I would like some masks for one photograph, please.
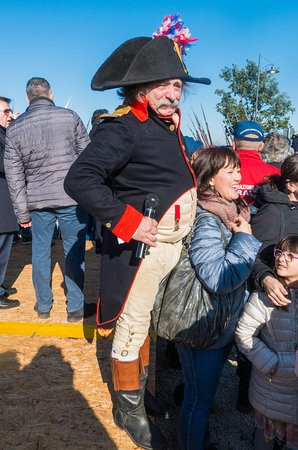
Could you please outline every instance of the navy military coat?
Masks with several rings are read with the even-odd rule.
[[[65,180],[65,189],[68,194],[106,226],[102,252],[101,276],[98,315],[97,319],[100,328],[112,328],[121,313],[138,268],[141,263],[135,256],[137,242],[131,239],[143,217],[144,202],[148,193],[153,192],[160,198],[155,217],[158,222],[171,205],[184,193],[196,186],[196,181],[184,150],[179,128],[176,130],[171,118],[160,118],[146,104],[137,102],[133,107],[123,106],[105,119],[98,128],[97,132],[90,143],[72,166]],[[125,243],[119,244],[117,237],[121,238]]]

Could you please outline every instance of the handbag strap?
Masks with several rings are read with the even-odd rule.
[[[207,211],[202,211],[197,214],[195,218],[193,226],[191,231],[186,238],[184,244],[187,244],[189,248],[189,246],[194,234],[194,229],[196,225],[196,223],[204,217],[212,217],[215,219],[219,226],[221,234],[221,239],[223,243],[225,248],[227,247],[228,243],[228,241],[225,235],[222,224],[221,220],[215,215],[214,214]]]

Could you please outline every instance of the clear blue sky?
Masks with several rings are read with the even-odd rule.
[[[251,0],[247,2],[239,0],[197,1],[143,1],[127,0],[123,1],[69,0],[60,1],[54,0],[11,0],[1,4],[1,44],[0,94],[13,98],[15,111],[23,112],[26,107],[25,96],[25,83],[33,76],[45,77],[51,83],[57,105],[65,106],[68,99],[72,96],[70,107],[79,113],[86,125],[93,110],[99,108],[115,109],[119,102],[115,91],[99,92],[90,90],[90,81],[98,67],[117,46],[128,39],[137,36],[150,36],[157,28],[166,14],[179,13],[194,37],[200,40],[191,48],[185,60],[190,74],[194,76],[208,76],[212,81],[211,86],[194,85],[181,106],[183,114],[183,132],[189,134],[189,115],[192,109],[199,112],[202,103],[213,135],[218,143],[224,143],[222,131],[222,118],[214,109],[219,97],[214,94],[215,89],[226,85],[218,76],[222,67],[233,65],[244,66],[247,59],[257,61],[259,53],[279,67],[280,73],[276,75],[281,91],[288,93],[296,109],[298,110],[298,92],[297,84],[298,62],[297,50],[298,36],[298,4],[296,0],[275,1]],[[298,111],[293,116],[291,122],[298,129]],[[265,59],[261,59],[261,66],[268,64]]]

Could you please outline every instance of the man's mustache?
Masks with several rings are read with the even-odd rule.
[[[178,108],[179,104],[179,101],[177,100],[172,101],[170,100],[162,99],[157,102],[156,107],[157,109],[163,106],[168,106],[176,108]]]

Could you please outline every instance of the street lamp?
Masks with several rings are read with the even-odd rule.
[[[260,81],[261,69],[260,64],[261,56],[259,53],[258,62],[257,82],[256,101],[254,118],[255,122],[257,120],[258,108],[259,95]],[[262,58],[269,62],[270,64],[265,65],[263,68],[269,67],[270,65],[270,68],[266,70],[266,73],[269,75],[274,75],[278,73],[279,73],[279,69],[276,67],[275,67],[273,63],[262,56]]]

